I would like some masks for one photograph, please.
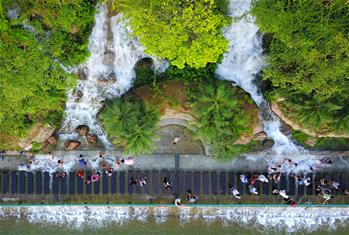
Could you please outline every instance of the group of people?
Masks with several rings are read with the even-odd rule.
[[[76,171],[76,176],[77,176],[83,179],[86,184],[88,184],[99,181],[100,180],[101,172],[106,172],[104,173],[108,176],[112,176],[115,170],[115,168],[121,167],[123,165],[133,166],[134,162],[134,159],[130,157],[126,158],[127,159],[121,158],[122,159],[116,158],[115,163],[117,167],[113,167],[113,165],[107,162],[104,158],[103,153],[100,153],[98,158],[96,160],[101,162],[100,166],[100,170],[93,170],[92,174],[88,176],[85,176],[85,171],[88,167],[88,160],[86,160],[82,154],[79,155],[78,160],[79,165],[77,170]],[[57,162],[57,167],[56,178],[60,180],[63,179],[66,175],[66,173],[63,168],[63,160],[59,159]],[[54,160],[54,156],[49,152],[48,158],[50,162]],[[146,181],[144,180],[143,184],[145,185]]]
[[[274,182],[272,183],[279,184],[282,174],[283,173],[287,173],[289,177],[293,178],[297,185],[307,187],[311,185],[312,181],[310,177],[307,177],[305,172],[296,173],[291,170],[299,165],[288,158],[286,158],[279,164],[269,164],[268,169],[268,175],[266,176],[263,174],[249,176],[245,175],[240,175],[240,180],[243,184],[247,184],[250,194],[255,195],[259,195],[259,188],[254,186],[258,180],[262,183]],[[320,179],[315,179],[316,193],[325,199],[324,203],[334,197],[333,194],[340,189],[340,183],[326,178]],[[284,202],[292,206],[296,205],[295,199],[288,195],[285,189],[273,189],[272,194],[281,196]],[[311,173],[314,169],[314,167],[321,168],[332,165],[332,160],[324,158],[325,159],[318,160],[313,166],[309,166],[309,170]],[[237,188],[229,185],[229,191],[236,199],[241,199],[241,195]],[[349,195],[349,191],[346,189],[342,189],[346,195]]]

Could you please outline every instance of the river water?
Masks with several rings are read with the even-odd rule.
[[[22,207],[0,208],[0,234],[118,234],[243,234],[349,234],[349,208],[341,207],[324,208],[302,207],[295,208],[287,207],[209,207],[205,206],[195,208],[157,207],[87,206],[33,206],[29,207]],[[324,213],[317,213],[322,209]]]

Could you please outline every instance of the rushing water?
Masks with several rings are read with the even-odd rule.
[[[274,150],[278,153],[293,153],[298,151],[298,148],[288,137],[281,133],[280,128],[280,121],[272,112],[268,104],[255,83],[255,77],[265,65],[263,54],[262,43],[261,37],[258,33],[258,28],[255,22],[255,19],[249,12],[252,0],[231,0],[229,6],[229,14],[233,19],[233,23],[224,30],[224,36],[229,42],[230,49],[224,56],[223,62],[218,67],[216,72],[222,79],[234,82],[236,84],[251,95],[251,97],[260,109],[260,112],[263,119],[264,129],[268,136],[274,140]]]
[[[97,114],[102,107],[105,100],[119,96],[129,89],[135,76],[134,66],[139,60],[148,56],[144,53],[144,49],[140,43],[130,36],[131,30],[127,25],[127,21],[123,20],[121,13],[112,17],[108,17],[108,11],[105,5],[98,5],[95,20],[95,24],[89,39],[89,44],[88,48],[90,56],[87,62],[81,66],[80,73],[85,75],[85,79],[79,79],[76,89],[70,91],[66,105],[66,116],[61,131],[60,139],[77,139],[79,137],[75,130],[79,125],[87,125],[92,133],[96,135],[107,147],[111,147],[97,119]],[[151,56],[154,62],[154,70],[161,71],[166,68],[166,63],[162,63]]]
[[[0,207],[0,230],[6,234],[22,234],[29,227],[33,228],[32,234],[43,234],[51,229],[56,235],[60,230],[66,231],[60,234],[89,234],[93,231],[120,231],[124,234],[137,234],[143,232],[142,234],[162,234],[166,232],[173,234],[189,231],[195,234],[217,234],[217,232],[248,234],[263,233],[278,234],[306,232],[306,233],[341,234],[341,230],[348,231],[349,213],[349,208],[313,208],[267,207],[263,208],[245,207],[207,207],[193,208],[151,207],[85,206],[34,206],[30,207]],[[326,211],[321,214],[317,213],[321,209]]]

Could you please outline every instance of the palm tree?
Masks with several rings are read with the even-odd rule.
[[[199,138],[212,146],[211,150],[211,154],[222,157],[231,156],[234,154],[234,144],[236,140],[240,138],[241,134],[248,130],[246,126],[249,115],[242,109],[242,105],[237,95],[237,88],[231,86],[229,83],[220,81],[211,83],[201,83],[196,90],[193,91],[191,95],[192,101],[192,109],[196,119],[191,123],[192,127],[196,130],[194,134],[196,138]]]
[[[156,108],[148,105],[144,105],[138,101],[131,102],[125,99],[119,98],[109,105],[108,103],[100,115],[101,122],[108,135],[118,147],[124,147],[124,151],[130,154],[139,155],[145,153],[150,153],[156,147],[153,141],[157,127],[157,123],[159,122],[160,114]]]

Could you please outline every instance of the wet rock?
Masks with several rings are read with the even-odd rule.
[[[81,70],[79,70],[77,76],[79,80],[87,80],[87,76],[86,73]]]
[[[114,72],[110,72],[104,75],[99,77],[97,82],[100,84],[107,85],[113,84],[117,81],[116,76]]]
[[[50,136],[47,140],[48,143],[54,145],[58,142],[57,141],[55,137],[56,136],[51,135],[53,136]]]
[[[262,145],[266,148],[271,148],[274,144],[274,140],[270,139],[266,138],[268,139],[265,139],[262,143]]]
[[[267,138],[267,134],[263,131],[260,132],[255,134],[252,138],[252,140],[257,141],[263,141]]]
[[[81,90],[77,90],[76,92],[76,96],[80,98],[84,95],[83,94]]]
[[[287,136],[289,136],[291,134],[292,130],[291,126],[287,125],[286,123],[282,122],[281,125],[280,129],[281,133],[282,133]]]
[[[96,135],[90,133],[88,134],[87,135],[87,140],[89,144],[93,144],[97,143],[97,141],[98,139]]]
[[[135,69],[139,69],[150,68],[153,66],[153,60],[151,58],[147,57],[145,58],[144,58],[138,61],[135,65]]]
[[[65,148],[68,150],[74,150],[78,149],[81,145],[82,144],[78,141],[74,140],[67,140],[65,143]]]
[[[87,136],[87,135],[89,132],[89,127],[86,125],[80,125],[76,128],[76,132],[81,136]]]

